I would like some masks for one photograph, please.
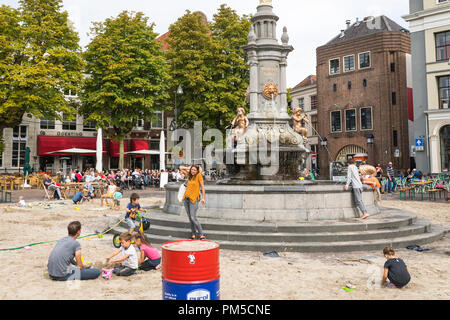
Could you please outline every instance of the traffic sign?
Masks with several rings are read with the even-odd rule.
[[[415,139],[415,150],[418,151],[424,151],[424,139],[418,138],[420,139]]]

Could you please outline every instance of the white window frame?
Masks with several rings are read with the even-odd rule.
[[[356,70],[356,65],[355,63],[356,61],[354,53],[353,55],[348,55],[343,57],[343,69],[344,73],[352,72]],[[345,70],[346,66],[345,65],[345,59],[349,57],[353,57],[353,69],[347,70]]]
[[[341,73],[341,62],[339,57],[335,58],[329,59],[329,75],[336,75]],[[339,62],[339,68],[338,72],[334,73],[331,73],[331,61],[335,61],[333,60],[338,60]]]
[[[356,108],[352,108],[352,109],[345,109],[344,112],[344,116],[345,132],[357,132],[358,130],[358,123],[357,110]],[[352,111],[353,110],[355,111],[355,130],[348,130],[347,127],[347,119],[346,114],[348,111]]]
[[[157,114],[161,114],[161,123],[162,123],[161,127],[157,127],[153,126],[153,118],[151,121],[151,129],[164,129],[164,112],[162,111],[156,111],[153,113]]]
[[[21,151],[25,151],[28,144],[29,126],[25,125],[19,125],[19,136],[16,138],[13,133],[12,139],[11,150],[11,168],[22,168],[20,165],[20,157]],[[14,166],[13,163],[14,149],[13,145],[15,142],[19,143],[18,154],[18,166]],[[25,127],[26,133],[26,134],[25,138],[22,138],[20,132],[21,134],[21,127]],[[25,142],[25,149],[23,150],[21,149],[20,144],[21,143],[22,143]]]
[[[342,117],[342,110],[334,110],[330,111],[330,132],[333,133],[341,133],[343,132]],[[341,130],[339,131],[333,131],[333,126],[332,119],[333,121],[332,113],[334,113],[335,112],[339,112],[340,114]]]
[[[363,131],[372,131],[374,130],[373,121],[373,107],[371,106],[367,107],[361,107],[360,110],[359,114],[360,116],[360,130]],[[363,129],[362,126],[362,109],[371,109],[371,129]]]
[[[372,58],[371,51],[366,51],[364,52],[358,53],[358,66],[359,70],[361,70],[368,69],[372,67]],[[369,57],[370,63],[368,67],[361,67],[361,61],[360,57],[362,54],[366,54],[367,52],[369,55]]]

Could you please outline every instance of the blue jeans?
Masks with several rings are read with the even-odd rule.
[[[98,278],[101,274],[101,270],[93,268],[85,269],[74,268],[66,275],[62,277],[54,277],[50,275],[49,275],[52,280],[59,281],[81,280],[90,280]],[[71,261],[71,265],[76,265],[75,261]]]
[[[388,180],[386,184],[386,189],[388,193],[395,192],[396,187],[397,185],[395,179],[391,179],[393,180],[391,181]]]

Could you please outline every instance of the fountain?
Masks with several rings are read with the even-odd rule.
[[[211,183],[206,184],[206,205],[199,208],[198,215],[209,239],[220,241],[223,248],[250,250],[334,251],[344,251],[375,248],[382,248],[386,245],[420,244],[435,240],[443,234],[441,229],[432,229],[430,224],[409,213],[379,207],[374,190],[365,186],[363,194],[363,200],[372,218],[366,221],[359,220],[361,214],[356,207],[351,192],[344,191],[344,182],[299,180],[305,161],[311,152],[304,137],[291,127],[287,107],[286,71],[288,54],[293,51],[286,28],[284,27],[280,45],[276,36],[277,17],[273,11],[272,0],[260,0],[257,12],[252,18],[252,25],[248,37],[248,45],[243,48],[248,55],[250,68],[250,86],[249,90],[250,110],[242,132],[235,138],[235,143],[226,150],[227,158],[233,160],[227,166],[231,177],[215,184]],[[152,214],[151,241],[157,243],[186,237],[190,234],[182,203],[178,201],[177,195],[180,183],[169,183],[166,187],[166,201],[162,212]]]

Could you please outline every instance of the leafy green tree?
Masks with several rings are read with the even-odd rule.
[[[236,115],[237,108],[242,107],[247,109],[248,105],[245,100],[245,95],[249,85],[250,76],[247,56],[241,48],[247,44],[247,37],[251,24],[250,17],[246,15],[240,16],[232,9],[222,4],[214,16],[211,26],[213,39],[216,45],[215,47],[216,53],[214,54],[215,60],[213,71],[214,75],[212,83],[212,90],[208,104],[216,121],[215,128],[223,129],[231,122]]]
[[[173,24],[169,27],[170,35],[168,41],[169,47],[166,54],[171,69],[171,73],[174,83],[174,87],[170,91],[175,92],[177,86],[182,85],[184,93],[179,104],[181,105],[177,120],[179,125],[192,125],[193,121],[199,121],[208,122],[210,117],[208,101],[211,90],[213,75],[214,51],[213,49],[214,43],[210,35],[211,31],[209,26],[203,15],[197,12],[191,13],[188,9],[185,15],[181,17]]]
[[[213,21],[209,24],[201,13],[189,11],[170,27],[169,48],[167,52],[167,57],[170,63],[173,78],[176,85],[181,84],[184,92],[182,99],[178,121],[183,125],[192,126],[193,121],[202,121],[205,128],[217,128],[223,130],[227,127],[234,117],[238,107],[246,107],[245,94],[249,84],[249,69],[247,63],[247,58],[241,47],[247,44],[247,37],[251,23],[248,16],[241,17],[229,7],[222,5],[214,16]]]
[[[19,10],[6,6],[0,6],[0,134],[4,134],[2,129],[19,125],[22,121],[24,115],[40,117],[61,119],[61,112],[73,116],[76,112],[76,106],[74,101],[66,100],[64,94],[67,90],[76,91],[80,84],[82,77],[83,60],[81,54],[78,35],[70,26],[67,12],[62,10],[62,0],[21,0]]]
[[[122,170],[124,163],[123,139],[131,133],[138,120],[151,121],[155,111],[167,109],[164,104],[169,97],[167,90],[170,83],[169,69],[161,48],[156,40],[157,34],[153,32],[154,24],[149,24],[148,19],[142,12],[135,13],[124,11],[115,18],[110,18],[102,22],[94,23],[91,33],[94,37],[88,46],[84,56],[87,64],[86,71],[86,78],[83,90],[80,96],[82,103],[81,112],[87,120],[96,120],[98,127],[104,129],[106,135],[112,139],[119,141],[120,149],[119,166]]]

